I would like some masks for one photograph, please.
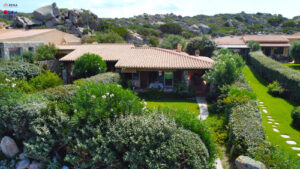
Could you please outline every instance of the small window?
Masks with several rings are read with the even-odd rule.
[[[132,73],[132,80],[139,80],[139,73]]]
[[[16,55],[20,56],[22,53],[22,48],[16,48],[18,47],[14,48],[9,48],[9,56],[12,57],[16,56]]]
[[[164,75],[165,79],[165,86],[168,87],[173,87],[173,72],[165,72],[165,77]]]
[[[33,47],[29,47],[28,49],[29,50],[27,51],[34,52],[34,48]]]

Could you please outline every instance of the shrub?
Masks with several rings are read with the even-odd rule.
[[[28,82],[37,89],[39,90],[43,90],[48,88],[52,88],[63,84],[63,80],[55,73],[49,72],[51,71],[45,70],[47,71],[43,71],[40,75],[33,78]]]
[[[165,37],[159,45],[160,48],[173,49],[177,49],[177,45],[179,44],[183,46],[183,47],[185,46],[185,42],[181,36],[177,35],[170,35],[166,37]]]
[[[74,64],[73,71],[73,72],[77,78],[84,78],[88,77],[101,73],[105,72],[107,68],[106,63],[106,62],[102,60],[102,59],[99,55],[87,53],[77,59]]]
[[[58,54],[58,50],[55,46],[54,44],[51,44],[47,45],[43,45],[36,48],[36,58],[38,61],[49,60],[55,59],[57,54]]]
[[[206,73],[205,74],[203,78],[208,82],[211,83],[219,88],[220,87],[224,85],[229,85],[237,81],[242,74],[241,70],[245,63],[239,55],[232,52],[224,49],[217,52],[215,59],[214,57],[214,62],[211,69]]]
[[[24,51],[21,57],[22,57],[23,61],[27,62],[32,63],[36,60],[36,56],[34,52],[26,51]]]
[[[125,167],[136,168],[209,168],[208,159],[209,159],[209,155],[205,146],[199,137],[199,136],[193,133],[177,127],[174,121],[169,119],[162,115],[153,114],[148,116],[132,116],[122,117],[114,123],[109,123],[109,128],[104,139],[104,142],[99,151],[100,157],[106,164],[112,168],[127,168]]]
[[[267,57],[261,52],[251,52],[249,57],[249,61],[251,66],[265,81],[269,82],[278,81],[286,91],[286,93],[289,99],[298,103],[300,103],[300,73]]]
[[[148,37],[147,42],[148,45],[152,47],[157,47],[159,43],[159,39],[153,36],[149,36],[151,37]]]
[[[126,28],[122,27],[116,27],[112,29],[109,31],[116,33],[120,36],[124,38],[124,39],[128,36],[129,32]]]
[[[105,34],[100,33],[96,34],[96,38],[99,43],[123,43],[126,41],[117,33],[113,32],[109,32],[107,33],[103,33]]]
[[[152,36],[158,37],[159,35],[159,34],[155,29],[142,27],[137,29],[137,33],[145,37]]]
[[[117,73],[108,72],[100,74],[93,76],[92,76],[88,78],[83,79],[79,79],[75,81],[74,80],[74,84],[76,84],[80,85],[85,83],[85,82],[102,83],[108,84],[111,83],[120,83],[121,79],[120,80],[120,75]]]
[[[291,115],[293,120],[293,125],[298,128],[300,129],[300,107],[295,107],[292,111]]]
[[[256,51],[260,51],[261,49],[260,44],[257,42],[253,41],[249,41],[247,44],[250,49],[250,51],[255,52]]]
[[[240,155],[245,154],[255,148],[261,143],[265,140],[264,127],[263,129],[261,115],[259,110],[255,103],[256,102],[245,102],[247,103],[240,104],[231,108],[229,111],[230,116],[229,121],[229,130],[228,139],[229,139],[228,143],[230,147],[231,154],[234,159]]]
[[[290,48],[290,56],[295,60],[295,64],[300,64],[300,41],[295,41],[297,42],[294,42]]]
[[[275,82],[271,83],[267,86],[268,88],[268,93],[269,93],[275,96],[279,96],[283,94],[284,90],[278,81],[273,81]]]
[[[177,24],[173,23],[165,23],[167,24],[160,25],[159,29],[160,29],[161,32],[169,34],[181,34],[182,30],[181,26]]]
[[[74,108],[76,111],[74,114],[74,120],[78,121],[86,119],[97,122],[106,119],[113,119],[118,116],[123,115],[132,114],[130,113],[137,114],[141,114],[146,107],[142,104],[140,99],[131,91],[127,89],[126,90],[122,89],[120,85],[114,84],[90,83],[86,83],[81,86],[77,91],[76,97],[73,102]]]
[[[201,36],[203,37],[196,37],[190,40],[187,45],[186,50],[187,53],[191,55],[194,55],[196,50],[198,50],[200,51],[200,55],[203,56],[211,57],[213,55],[213,51],[216,49],[216,45],[214,41],[209,38],[205,36]]]
[[[9,76],[27,80],[39,75],[41,71],[39,67],[33,64],[28,63],[24,62],[5,61],[1,61],[0,64],[0,72]]]
[[[228,93],[226,99],[225,97],[223,101],[226,105],[230,106],[234,106],[242,103],[246,103],[251,100],[256,99],[256,94],[248,90],[239,89],[235,88],[231,88]]]

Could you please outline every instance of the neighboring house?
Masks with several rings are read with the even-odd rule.
[[[81,39],[71,34],[66,33],[55,29],[27,29],[29,30],[21,29],[4,29],[0,30],[0,58],[3,58],[7,60],[16,55],[22,55],[23,51],[35,51],[35,48],[38,46],[51,43],[57,45],[76,45],[81,44]]]
[[[222,37],[214,39],[214,40],[219,48],[227,48],[235,50],[239,53],[243,55],[247,55],[249,51],[247,44],[250,41],[254,41],[259,43],[261,47],[264,54],[273,58],[278,59],[288,60],[289,54],[289,48],[291,45],[291,43],[297,40],[300,40],[300,36],[298,35],[245,35],[243,36],[230,36]]]
[[[96,45],[58,46],[60,51],[68,54],[60,59],[60,61],[65,63],[65,75],[67,75],[64,79],[72,76],[72,66],[75,60],[77,59],[85,53],[95,53],[102,57],[103,60],[107,62],[108,67],[108,71],[114,71],[122,73],[123,80],[132,82],[131,83],[136,89],[155,88],[162,88],[166,90],[172,90],[175,84],[181,82],[186,82],[186,84],[193,84],[195,87],[203,85],[205,83],[202,78],[202,75],[212,66],[213,60],[207,57],[195,56],[188,55],[187,53],[177,50],[171,50],[149,47],[135,47],[131,44],[100,44]],[[69,83],[70,79],[68,79]]]

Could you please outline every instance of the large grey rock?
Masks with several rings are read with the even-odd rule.
[[[20,153],[22,154],[19,154],[19,159],[21,160],[23,160],[27,159],[27,158],[24,153]]]
[[[53,19],[46,22],[45,25],[50,27],[55,26],[59,24],[59,20],[57,18],[53,18]]]
[[[33,22],[28,18],[23,16],[19,17],[21,16],[17,16],[17,18],[16,16],[13,22],[13,26],[16,27],[26,27],[28,25],[33,25]]]
[[[25,159],[20,161],[16,164],[16,169],[25,169],[29,167],[30,163],[29,159]]]
[[[128,36],[126,37],[126,41],[129,43],[134,43],[143,44],[144,43],[144,39],[139,34],[135,32],[129,31],[130,32]]]
[[[239,169],[266,169],[266,166],[262,163],[258,161],[256,161],[251,158],[247,156],[239,156],[235,161],[236,167]]]
[[[188,31],[194,33],[200,33],[201,35],[202,31],[200,28],[198,28],[200,27],[195,24],[194,24],[188,27]]]
[[[28,169],[40,169],[41,168],[41,164],[39,162],[35,161],[34,161],[29,165]]]
[[[203,34],[208,34],[211,30],[212,29],[208,26],[203,24],[200,24],[199,27],[201,30]]]
[[[15,142],[11,137],[7,136],[6,136],[4,137],[3,137],[1,141],[1,145],[0,146],[3,153],[5,155],[9,158],[11,158],[16,155],[19,151],[19,150]]]
[[[41,21],[45,22],[54,18],[58,16],[59,16],[60,12],[59,13],[59,9],[56,4],[56,3],[51,4],[53,5],[49,5],[36,9],[38,10],[35,10],[33,14],[36,19]]]

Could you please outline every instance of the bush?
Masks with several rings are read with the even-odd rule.
[[[86,119],[97,122],[103,120],[108,119],[113,119],[121,115],[127,115],[132,113],[135,114],[141,114],[146,108],[141,102],[141,100],[131,91],[127,89],[126,90],[122,89],[120,85],[114,84],[90,83],[86,83],[81,86],[77,91],[76,97],[73,102],[74,108],[76,111],[74,114],[74,120],[78,121]]]
[[[160,25],[159,29],[160,29],[161,32],[169,34],[181,34],[182,30],[181,26],[177,24],[173,23],[165,23],[167,24]]]
[[[34,52],[26,51],[24,51],[21,57],[22,57],[23,61],[27,62],[32,63],[36,60],[36,56]]]
[[[158,37],[159,35],[159,34],[155,29],[142,27],[137,29],[137,33],[145,37],[152,36]]]
[[[123,43],[126,41],[117,33],[113,32],[109,32],[107,33],[103,33],[105,34],[100,33],[96,34],[96,38],[99,43]]]
[[[260,112],[258,108],[254,102],[245,102],[247,103],[240,104],[231,108],[229,111],[230,116],[229,121],[229,126],[228,143],[230,147],[231,155],[234,160],[237,156],[245,154],[255,148],[261,143],[264,142],[265,138],[264,129],[262,125],[262,121]]]
[[[300,129],[300,107],[295,107],[292,111],[291,115],[293,120],[293,125],[298,128]]]
[[[208,82],[211,83],[218,88],[223,86],[224,85],[230,85],[239,79],[239,78],[242,74],[241,70],[245,63],[242,59],[242,57],[228,50],[223,49],[218,52],[217,53],[215,59],[214,57],[214,62],[211,69],[206,73],[205,74],[203,78]]]
[[[200,55],[203,56],[211,57],[213,55],[213,51],[216,49],[216,45],[214,41],[209,38],[205,36],[201,36],[203,37],[196,37],[190,40],[187,45],[186,50],[187,53],[191,55],[195,55],[195,51],[198,50],[200,51]]]
[[[149,36],[151,37],[148,37],[147,42],[148,45],[152,47],[157,47],[159,43],[159,39],[153,36]]]
[[[290,56],[295,60],[295,64],[300,64],[300,41],[295,41],[297,42],[294,42],[290,48]]]
[[[247,44],[250,49],[250,51],[255,52],[256,51],[260,51],[261,49],[260,44],[257,42],[253,41],[249,41]]]
[[[226,99],[225,97],[223,101],[226,105],[230,106],[234,106],[242,103],[246,103],[252,100],[256,99],[256,94],[248,90],[246,90],[235,88],[231,88],[228,93]]]
[[[63,84],[63,80],[55,73],[49,72],[51,71],[45,70],[47,71],[43,71],[40,75],[33,78],[28,82],[37,89],[40,90],[44,90],[46,89],[55,87]]]
[[[51,44],[47,45],[43,45],[36,48],[36,58],[38,61],[49,60],[55,59],[57,54],[58,54],[58,50],[55,46],[54,44]]]
[[[80,85],[85,83],[85,82],[102,83],[108,84],[113,83],[120,83],[121,79],[120,80],[120,75],[117,73],[108,72],[100,74],[93,76],[92,76],[88,78],[83,79],[79,79],[75,81],[74,80],[74,84],[76,84]]]
[[[185,46],[185,42],[181,36],[177,35],[170,35],[166,37],[165,37],[159,45],[160,48],[173,49],[177,49],[177,45],[179,44],[183,46],[183,47]]]
[[[261,52],[251,52],[249,57],[249,61],[251,66],[265,81],[269,82],[278,81],[286,91],[286,93],[289,99],[298,103],[300,103],[300,73],[267,57]]]
[[[152,114],[152,115],[139,117],[135,116],[122,117],[114,123],[109,123],[109,128],[104,139],[104,142],[99,151],[99,158],[106,162],[106,164],[112,168],[154,168],[209,168],[209,162],[208,164],[209,155],[205,146],[198,135],[177,127],[174,121],[169,119],[162,115]]]
[[[271,83],[267,86],[268,88],[268,93],[269,93],[275,96],[279,96],[283,94],[284,90],[278,81],[273,81],[275,82]]]
[[[23,79],[28,80],[39,75],[41,72],[40,68],[37,66],[36,65],[24,62],[5,61],[4,61],[1,61],[0,64],[0,72],[9,76],[18,78],[19,79]]]
[[[127,36],[128,36],[129,32],[126,28],[122,27],[116,27],[112,29],[109,31],[116,33],[120,36],[124,38],[125,40]]]
[[[106,63],[106,62],[102,60],[102,59],[99,55],[87,53],[77,59],[74,64],[73,71],[73,72],[77,78],[84,78],[88,77],[101,73],[105,72],[107,68]]]

